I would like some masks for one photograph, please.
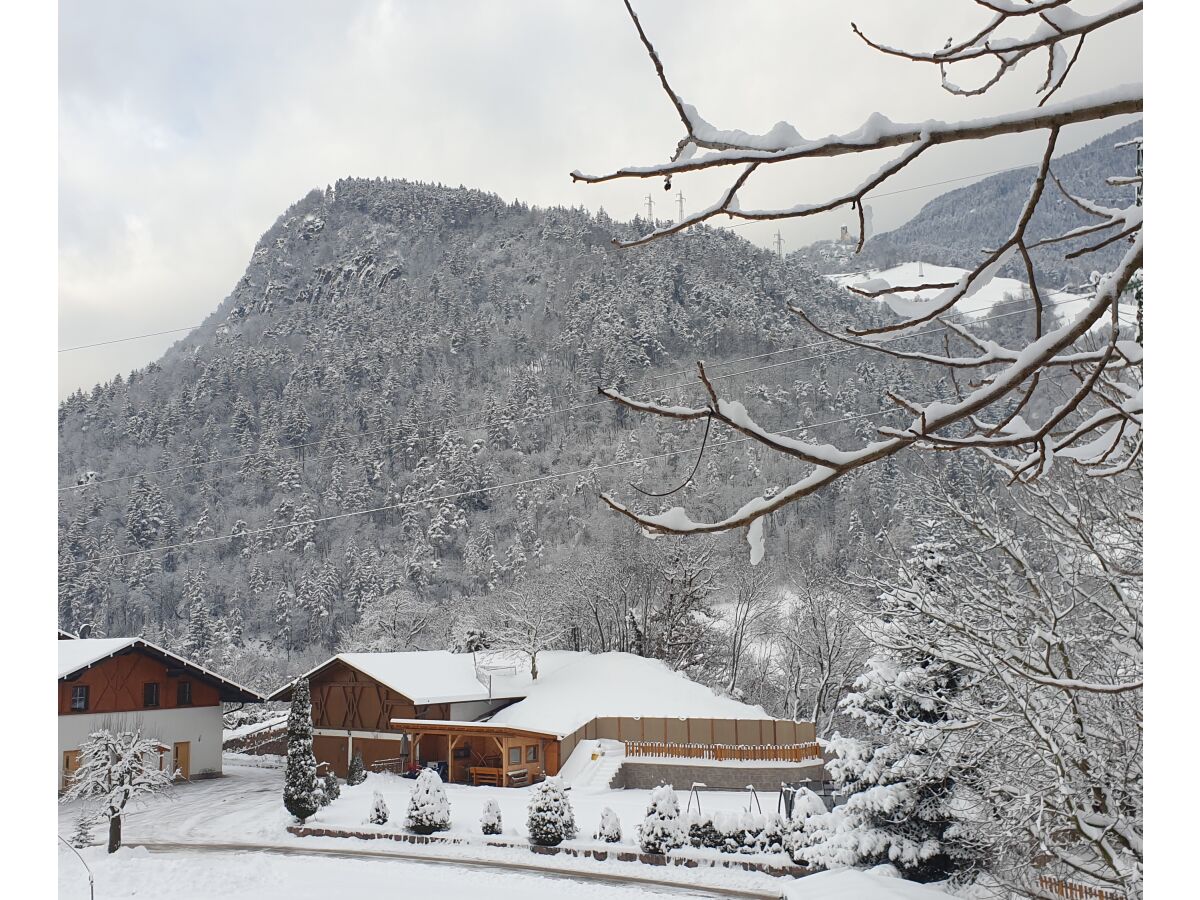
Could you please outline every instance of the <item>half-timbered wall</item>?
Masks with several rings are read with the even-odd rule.
[[[58,715],[63,716],[140,712],[148,711],[143,702],[145,683],[157,683],[159,687],[159,705],[152,709],[169,709],[220,706],[220,696],[217,688],[196,678],[185,671],[173,668],[154,657],[135,651],[98,662],[84,671],[75,680],[60,680],[58,684]],[[88,709],[81,712],[71,710],[72,687],[88,686]],[[191,703],[181,708],[177,703],[177,686],[178,682],[191,682]]]

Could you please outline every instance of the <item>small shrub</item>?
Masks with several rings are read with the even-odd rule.
[[[653,791],[644,821],[638,829],[638,842],[644,853],[665,854],[685,844],[685,832],[680,817],[677,795],[670,785],[662,785]]]
[[[418,834],[428,835],[435,832],[448,830],[450,823],[450,808],[441,779],[435,770],[425,767],[416,779],[411,796],[404,827]]]
[[[573,811],[559,778],[549,778],[536,787],[528,806],[527,825],[530,841],[536,845],[547,846],[555,846],[565,840],[574,838],[577,833]]]
[[[369,824],[381,825],[386,824],[389,818],[389,809],[381,793],[377,789],[373,794],[373,798],[372,809],[368,818]]]
[[[501,811],[499,805],[495,799],[490,799],[485,803],[480,820],[483,835],[497,835],[502,833],[502,822]]]
[[[594,837],[598,840],[610,843],[620,842],[622,835],[620,821],[616,814],[606,806],[602,811],[598,830]]]

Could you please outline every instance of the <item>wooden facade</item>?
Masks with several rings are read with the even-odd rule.
[[[123,713],[144,713],[150,710],[192,707],[218,706],[221,702],[221,692],[215,684],[198,678],[180,667],[150,654],[134,650],[98,662],[71,677],[60,679],[58,686],[58,715],[66,716],[90,713],[114,714]],[[79,697],[78,687],[86,689],[86,705],[81,709],[73,707],[73,697]],[[156,694],[156,703],[147,706],[148,693]],[[157,685],[157,691],[148,691],[148,685]],[[180,683],[188,685],[186,689],[180,689]]]

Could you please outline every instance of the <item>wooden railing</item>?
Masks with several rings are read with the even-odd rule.
[[[765,761],[798,762],[821,757],[820,747],[816,742],[786,745],[752,745],[702,744],[673,742],[625,741],[625,752],[628,757],[674,758],[699,759],[721,761]]]
[[[1039,888],[1067,900],[1123,900],[1124,894],[1116,891],[1067,881],[1047,875],[1040,875],[1039,880]]]

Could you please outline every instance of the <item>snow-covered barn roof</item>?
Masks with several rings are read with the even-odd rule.
[[[189,672],[216,685],[220,691],[221,700],[229,702],[261,702],[266,700],[261,694],[222,677],[209,670],[143,639],[141,638],[113,638],[58,640],[59,663],[58,676],[60,680],[71,677],[100,662],[134,649],[140,650]]]
[[[528,682],[528,674],[523,678],[493,678],[491,694],[488,687],[477,675],[476,658],[470,654],[457,654],[446,651],[406,651],[402,652],[370,652],[338,654],[298,677],[309,678],[334,663],[341,661],[411,700],[418,705],[523,697],[526,691],[522,682]],[[270,699],[287,699],[294,680],[270,695]]]

